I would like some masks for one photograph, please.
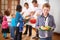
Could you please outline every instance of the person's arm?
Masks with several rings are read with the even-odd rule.
[[[22,12],[22,15],[24,15],[24,12]]]
[[[54,32],[54,30],[56,27],[55,21],[53,15],[52,18],[52,23],[53,27],[51,28]]]
[[[36,13],[33,11],[32,11],[30,12],[30,16],[32,16]]]
[[[35,28],[38,29],[39,29],[39,15],[36,22],[36,24]]]
[[[18,24],[21,26],[19,27],[19,31],[22,31],[24,26],[24,21],[23,18],[21,14],[19,15],[19,23]],[[20,23],[20,24],[19,23]]]
[[[18,20],[19,15],[17,11],[16,14],[15,21],[16,19],[16,26],[18,22]]]
[[[16,23],[17,27],[21,24],[19,23],[23,21],[22,15],[20,13],[16,13]]]
[[[23,18],[21,14],[18,16],[20,17],[19,19],[20,23],[22,21],[23,23]]]
[[[29,8],[29,16],[33,16],[35,13],[35,9],[33,8]]]
[[[38,14],[35,16],[40,16],[42,14],[42,10],[40,9],[39,10],[38,9],[36,13]]]
[[[23,8],[21,13],[22,13],[23,16],[25,12],[25,8]]]

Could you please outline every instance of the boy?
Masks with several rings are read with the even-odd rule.
[[[42,7],[42,15],[37,18],[36,28],[40,30],[39,31],[40,40],[52,40],[52,35],[54,30],[56,26],[54,21],[54,17],[53,16],[49,14],[50,8],[50,7],[49,3],[45,3]],[[50,26],[51,29],[47,31],[45,27],[46,26]],[[44,31],[39,29],[40,28],[42,28],[43,26]]]
[[[10,33],[11,33],[11,40],[14,40],[15,34],[16,23],[14,22],[16,22],[15,19],[15,14],[10,15],[12,16],[11,21]]]
[[[24,23],[22,15],[21,16],[22,6],[21,5],[17,5],[16,11],[16,15],[15,20],[16,18],[16,26],[17,26],[15,39],[13,40],[22,40],[22,34]]]

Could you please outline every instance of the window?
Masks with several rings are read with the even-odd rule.
[[[4,13],[4,9],[5,11],[8,7],[8,0],[1,0],[1,9],[2,13]]]
[[[8,0],[1,0],[1,10],[3,14],[5,10],[7,10],[9,5]],[[17,1],[19,0],[12,0],[9,2],[12,2],[10,10],[11,10],[11,13],[15,13],[16,11]]]
[[[15,13],[16,13],[16,12],[17,0],[12,0],[12,5],[11,9],[12,11],[10,12]]]

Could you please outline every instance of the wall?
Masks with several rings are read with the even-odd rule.
[[[49,2],[51,6],[51,12],[50,13],[54,16],[56,25],[56,28],[54,32],[60,33],[60,17],[59,19],[60,15],[60,0],[49,0]]]

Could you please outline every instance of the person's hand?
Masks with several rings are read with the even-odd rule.
[[[23,11],[22,16],[24,13]]]
[[[40,16],[40,14],[38,12],[36,16]]]
[[[31,17],[27,16],[26,15],[25,19],[29,19]]]
[[[54,29],[55,28],[51,27],[51,31],[54,31]]]

